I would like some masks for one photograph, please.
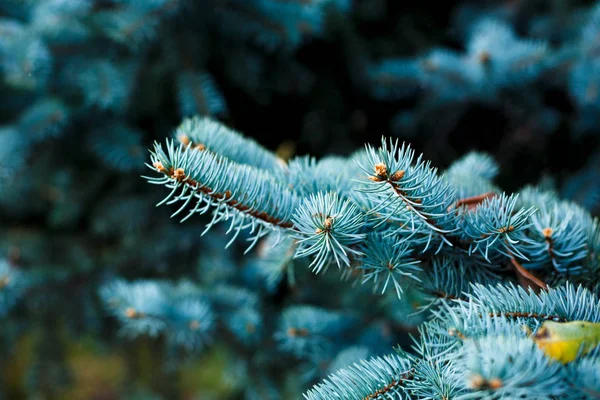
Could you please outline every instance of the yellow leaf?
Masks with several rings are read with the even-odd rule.
[[[545,321],[533,337],[534,341],[537,345],[547,356],[564,364],[572,361],[576,359],[578,355],[583,355],[600,344],[600,323],[594,323],[583,321],[577,321],[562,323],[551,321]]]

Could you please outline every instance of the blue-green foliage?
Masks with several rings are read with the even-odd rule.
[[[253,257],[248,257],[244,265],[245,277],[248,284],[254,286],[264,287],[267,292],[274,293],[282,282],[286,282],[293,287],[294,281],[293,258],[297,244],[293,238],[273,233],[269,235],[260,243],[256,253]]]
[[[560,189],[560,196],[573,201],[582,205],[593,212],[599,211],[600,203],[600,183],[596,178],[600,170],[600,159],[597,154],[594,154],[582,169],[572,175],[565,181]]]
[[[227,221],[238,236],[242,229],[250,228],[252,243],[273,229],[297,239],[295,257],[312,257],[311,266],[316,273],[323,270],[331,263],[346,267],[366,253],[368,259],[359,269],[365,276],[365,281],[375,278],[389,263],[399,274],[414,278],[414,260],[407,256],[416,249],[431,256],[443,252],[453,257],[472,255],[470,263],[482,268],[494,269],[511,259],[523,263],[526,268],[575,273],[596,268],[593,264],[585,265],[585,249],[594,239],[586,235],[594,220],[577,205],[546,195],[541,202],[530,194],[521,202],[517,194],[498,194],[491,180],[497,173],[497,167],[488,156],[474,153],[458,161],[443,174],[415,155],[410,146],[391,143],[384,139],[378,150],[368,145],[366,153],[355,154],[355,162],[363,173],[356,177],[342,159],[330,159],[329,179],[352,181],[355,189],[349,189],[343,183],[336,192],[328,183],[320,190],[310,169],[319,170],[322,163],[305,158],[290,161],[290,169],[263,149],[257,150],[254,159],[245,149],[259,146],[210,120],[185,120],[177,132],[187,138],[178,146],[169,141],[166,153],[158,143],[152,152],[151,167],[160,176],[148,178],[153,183],[166,185],[171,192],[160,204],[182,201],[183,205],[173,215],[189,210],[186,219],[195,212],[204,213],[215,210],[208,229],[221,220]],[[470,188],[461,183],[461,175],[483,183]],[[310,184],[299,183],[300,171],[306,171]],[[221,132],[230,145],[226,147],[218,138]],[[371,230],[379,232],[380,240],[372,240]],[[377,249],[387,240],[390,250]],[[485,190],[478,198],[474,188]],[[400,283],[395,282],[396,292],[401,293]],[[457,191],[470,197],[457,198]]]
[[[413,86],[423,87],[435,100],[444,102],[459,100],[480,99],[486,101],[495,98],[502,89],[524,85],[539,77],[545,67],[545,60],[548,50],[545,41],[523,39],[518,37],[511,26],[500,20],[482,18],[472,26],[462,54],[448,49],[434,49],[416,61],[403,59],[397,60],[384,60],[374,76],[376,85],[378,86],[387,84],[387,80],[382,80],[381,74],[390,75],[388,80],[394,83],[397,75],[400,79],[413,78]]]
[[[217,1],[195,2],[176,0],[128,0],[86,1],[43,0],[39,1],[3,2],[0,8],[0,90],[3,94],[0,109],[0,131],[18,133],[2,135],[3,150],[24,162],[13,162],[9,175],[4,166],[9,160],[1,160],[0,181],[23,172],[19,168],[32,159],[34,150],[47,146],[50,141],[65,149],[77,143],[86,143],[81,159],[93,154],[114,171],[129,172],[140,167],[145,148],[155,134],[139,131],[139,121],[152,114],[160,124],[171,123],[169,114],[159,118],[154,115],[174,103],[180,117],[197,115],[226,117],[229,108],[204,50],[196,50],[217,37],[227,42],[223,47],[234,53],[248,45],[246,35],[229,35],[232,25],[215,23],[221,18],[223,22],[234,15],[239,18],[238,29],[254,31],[261,37],[275,34],[278,47],[293,51],[312,37],[326,36],[326,20],[331,13],[347,13],[350,7],[347,1],[305,2],[282,2],[267,0],[244,2],[233,1],[225,7]],[[283,71],[281,84],[274,83],[269,91],[283,91],[299,70]],[[247,48],[253,58],[269,57],[266,48]],[[220,145],[204,138],[196,138],[189,132],[193,139],[200,139],[221,151],[228,147],[227,138]],[[247,69],[245,60],[228,73],[232,78]],[[246,90],[253,97],[266,89],[262,86]],[[257,147],[248,147],[245,152],[258,160]],[[239,162],[252,163],[241,154]],[[13,195],[13,204],[20,196]],[[187,48],[182,40],[190,41]],[[247,82],[237,82],[240,87]]]
[[[230,223],[229,231],[235,231],[234,239],[244,229],[250,228],[254,235],[250,238],[252,247],[259,239],[271,231],[291,224],[291,214],[299,200],[288,188],[283,186],[268,172],[249,165],[241,165],[209,150],[200,150],[190,149],[182,144],[178,146],[172,141],[167,144],[167,153],[156,143],[152,157],[152,168],[163,175],[157,178],[149,178],[152,183],[165,185],[171,189],[170,194],[158,204],[184,202],[173,216],[185,210],[188,205],[192,206],[184,220],[196,213],[202,214],[216,210],[211,221],[207,226],[207,230],[219,221],[226,221]]]
[[[455,187],[459,198],[466,198],[492,192],[498,193],[501,191],[493,184],[492,180],[497,176],[499,168],[495,161],[487,154],[476,152],[472,152],[455,161],[444,173],[445,178]]]
[[[192,286],[182,283],[178,286],[152,281],[140,281],[131,283],[119,280],[107,283],[100,289],[100,294],[110,313],[121,321],[123,334],[132,337],[144,334],[155,336],[164,332],[168,332],[168,338],[175,343],[190,348],[200,348],[212,341],[212,332],[214,328],[214,318],[211,308],[202,293]]]
[[[363,178],[364,186],[359,189],[376,205],[370,212],[378,222],[376,227],[386,224],[398,225],[394,232],[401,233],[409,233],[409,237],[416,236],[425,242],[425,249],[432,245],[439,250],[443,244],[451,245],[447,237],[455,232],[455,214],[446,210],[454,207],[455,191],[449,184],[439,177],[435,168],[431,168],[428,162],[423,161],[420,155],[414,162],[414,150],[404,144],[400,147],[397,141],[389,144],[383,138],[381,147],[377,149],[369,146],[367,150],[368,158],[366,163],[360,166],[368,179]]]
[[[143,157],[142,142],[143,134],[137,129],[118,123],[107,122],[97,127],[94,131],[90,133],[89,139],[90,147],[94,154],[102,160],[107,166],[116,170],[125,171],[139,169],[140,161],[143,163]]]
[[[187,117],[192,116],[197,114],[202,115],[210,115],[221,116],[226,114],[227,110],[225,102],[209,73],[202,72],[188,71],[183,71],[177,79],[178,97],[181,117]]]
[[[180,146],[169,140],[166,152],[156,143],[149,166],[159,177],[148,177],[149,182],[166,186],[170,193],[160,204],[184,200],[183,210],[213,212],[213,218],[206,228],[214,228],[217,221],[231,219],[228,230],[257,242],[263,235],[261,228],[273,233],[260,246],[255,259],[249,256],[245,278],[272,291],[286,279],[293,288],[296,284],[289,266],[308,257],[307,267],[327,280],[329,264],[342,268],[342,280],[368,284],[381,296],[391,292],[403,302],[407,294],[414,305],[399,313],[401,322],[417,308],[432,318],[422,326],[412,353],[364,361],[337,372],[305,394],[308,399],[382,398],[515,398],[523,395],[548,399],[567,394],[567,367],[551,363],[520,327],[524,324],[535,331],[545,319],[560,321],[582,320],[598,322],[598,294],[564,281],[573,280],[597,290],[599,263],[594,249],[600,247],[598,221],[581,207],[540,188],[526,187],[521,193],[507,194],[497,189],[492,180],[498,173],[498,166],[488,155],[475,152],[464,156],[441,174],[408,145],[383,139],[379,148],[371,146],[347,159],[332,157],[320,161],[302,156],[285,163],[274,158],[268,150],[207,118],[186,121],[178,129]],[[306,376],[317,377],[330,372],[318,366],[344,350],[339,341],[360,323],[360,306],[354,308],[355,316],[317,306],[297,305],[284,309],[272,334],[280,352],[308,362]],[[230,311],[224,311],[226,327],[244,343],[253,342],[243,327],[261,320],[249,295],[239,291],[227,295],[243,308],[243,317],[237,309],[232,323]],[[530,270],[557,287],[539,293],[514,285],[528,276],[514,266]],[[254,147],[256,158],[243,149]],[[227,138],[229,146],[220,143]]]
[[[530,16],[521,2],[497,8],[465,7],[458,17],[454,48],[426,42],[411,54],[397,54],[385,32],[386,1],[311,0],[7,0],[0,2],[0,311],[6,322],[0,334],[2,371],[12,371],[5,363],[21,357],[19,335],[32,327],[43,333],[33,356],[50,367],[29,370],[28,397],[58,397],[57,367],[47,354],[59,351],[64,336],[113,331],[118,326],[123,337],[105,339],[137,341],[143,336],[165,344],[165,356],[154,371],[170,371],[182,354],[196,355],[224,342],[233,355],[222,371],[223,379],[245,399],[281,399],[285,392],[311,399],[593,398],[598,392],[600,352],[595,350],[566,365],[551,363],[530,339],[544,320],[599,322],[600,221],[589,213],[599,205],[596,159],[555,190],[541,185],[506,194],[496,181],[502,168],[489,154],[478,151],[469,152],[441,171],[401,140],[383,138],[348,155],[284,157],[241,133],[251,118],[271,124],[272,114],[259,109],[292,99],[303,114],[300,140],[324,151],[329,139],[349,148],[348,130],[376,132],[401,99],[391,131],[420,140],[423,132],[441,143],[472,104],[502,110],[515,136],[502,139],[500,157],[512,138],[564,139],[561,129],[582,133],[597,133],[600,104],[600,6]],[[340,63],[329,65],[330,40],[340,45]],[[489,121],[481,135],[495,139],[494,123]],[[399,22],[398,33],[411,39],[409,24]],[[164,145],[164,138],[179,118],[183,120]],[[383,33],[366,33],[374,22]],[[173,389],[175,378],[164,392],[176,398]],[[138,176],[147,160],[146,181]],[[276,140],[288,139],[285,125]],[[318,63],[302,51],[317,53]],[[154,142],[149,161],[145,150]],[[58,327],[65,320],[69,334]]]
[[[68,110],[60,100],[49,98],[34,104],[22,114],[18,122],[18,127],[19,131],[24,133],[28,136],[27,139],[30,143],[35,143],[43,140],[49,137],[55,137],[60,135],[65,128],[66,124],[69,120]]]
[[[598,297],[583,288],[566,285],[537,294],[512,286],[502,286],[487,288],[476,286],[474,295],[459,301],[445,304],[434,314],[434,318],[420,326],[420,336],[412,346],[413,354],[400,349],[385,358],[357,363],[330,376],[305,394],[306,399],[339,399],[354,398],[397,399],[453,398],[468,399],[533,398],[545,399],[571,398],[574,371],[585,372],[577,381],[577,398],[592,399],[597,385],[594,372],[586,369],[599,361],[597,352],[592,352],[567,365],[550,361],[531,338],[544,319],[597,321],[597,314],[565,308],[565,304],[577,304],[588,311],[598,307]]]
[[[575,396],[579,396],[581,398],[585,398],[593,393],[597,393],[600,388],[600,381],[598,375],[599,371],[597,365],[599,355],[597,354],[600,350],[596,349],[588,356],[569,365],[566,373],[568,382],[571,382],[571,387],[575,392]]]
[[[283,268],[291,262],[290,241],[274,234],[264,239],[259,246],[240,263],[228,257],[229,252],[222,252],[227,237],[214,231],[212,235],[207,236],[202,258],[209,257],[209,262],[203,262],[195,275],[202,284],[189,281],[174,283],[163,280],[137,280],[129,282],[119,279],[108,279],[100,290],[100,296],[108,313],[114,316],[119,322],[122,334],[129,338],[149,335],[165,337],[172,349],[200,350],[226,338],[236,350],[235,358],[223,372],[228,379],[234,379],[236,387],[244,388],[245,398],[278,398],[282,389],[278,382],[280,373],[289,373],[293,364],[301,387],[327,375],[335,365],[344,365],[350,359],[358,361],[358,356],[346,356],[348,343],[355,343],[361,349],[360,355],[375,355],[387,350],[396,343],[398,337],[381,318],[387,313],[386,308],[397,309],[398,304],[394,294],[385,304],[368,306],[370,312],[368,316],[359,311],[366,306],[350,292],[344,293],[345,282],[340,282],[338,274],[323,273],[314,285],[305,284],[314,276],[305,264],[297,271],[295,279],[283,279],[272,283],[270,277],[259,270],[261,263],[271,264],[268,268]],[[329,304],[303,304],[302,300],[317,299],[315,292],[334,288],[339,295],[337,302],[356,311],[346,312],[329,308]],[[284,284],[297,291],[298,302],[279,307],[272,304],[272,292]],[[414,306],[409,304],[403,312],[415,312]],[[287,258],[275,256],[283,249]],[[402,324],[410,324],[404,318]],[[303,389],[297,386],[298,393]]]
[[[289,308],[282,313],[277,329],[274,335],[278,348],[283,353],[287,353],[299,357],[306,357],[310,359],[327,358],[336,347],[336,339],[347,329],[347,325],[352,322],[348,317],[332,311],[309,306],[295,306]]]
[[[304,397],[309,400],[321,400],[354,398],[358,399],[365,398],[382,399],[386,398],[395,399],[401,399],[406,398],[406,390],[400,383],[412,374],[409,361],[394,354],[380,358],[374,358],[367,361],[363,360],[359,363],[354,363],[349,367],[341,370],[328,378],[321,384],[310,390]],[[376,393],[385,386],[385,392],[378,395]],[[386,386],[381,384],[387,382]]]
[[[569,11],[544,7],[525,22],[521,19],[522,13],[527,13],[525,5],[512,8],[499,6],[471,5],[463,7],[457,14],[452,31],[459,34],[459,49],[447,47],[424,48],[414,56],[390,54],[368,62],[366,78],[370,84],[369,91],[376,99],[387,100],[414,98],[420,106],[399,113],[391,128],[401,134],[431,123],[430,118],[442,109],[458,118],[466,111],[466,107],[454,107],[461,104],[480,104],[493,107],[503,112],[510,109],[515,98],[520,107],[531,109],[526,115],[511,117],[541,136],[554,132],[559,128],[561,118],[553,106],[547,106],[538,87],[557,88],[566,93],[577,112],[565,122],[571,124],[573,132],[592,133],[596,131],[600,101],[600,68],[598,32],[600,28],[600,8],[599,4],[583,7],[569,3]],[[545,116],[541,122],[535,122],[532,116],[538,113]],[[527,90],[527,95],[518,97]]]
[[[229,35],[239,35],[271,51],[283,48],[293,48],[299,45],[306,37],[322,35],[325,29],[325,22],[328,12],[333,10],[348,11],[351,3],[347,0],[330,0],[311,2],[296,1],[284,2],[273,0],[261,0],[249,2],[241,0],[234,0],[226,7],[218,6],[214,12],[217,18],[215,23],[225,28],[223,33]]]
[[[200,150],[205,149],[223,156],[239,164],[247,164],[256,168],[275,171],[283,169],[283,161],[270,152],[265,149],[252,139],[243,137],[235,131],[228,128],[217,121],[209,118],[192,117],[183,120],[175,132],[176,139],[185,146],[190,146],[194,149],[201,145]]]
[[[508,197],[504,194],[490,199],[486,199],[476,208],[475,212],[466,214],[464,228],[465,236],[470,243],[469,252],[480,252],[488,261],[490,258],[489,250],[492,248],[503,255],[510,257],[518,256],[523,259],[527,259],[520,251],[518,247],[529,244],[523,233],[530,225],[529,219],[535,212],[535,208],[522,209],[516,209],[517,198],[513,196]]]
[[[41,90],[46,84],[51,71],[52,61],[52,56],[48,48],[43,41],[32,32],[22,23],[8,19],[0,19],[0,30],[2,39],[0,39],[0,65],[4,84],[14,88],[26,90]]]
[[[95,109],[100,111],[123,112],[127,107],[131,90],[133,74],[129,65],[123,64],[119,64],[105,60],[97,60],[91,63],[87,60],[83,59],[74,59],[68,64],[62,72],[64,81],[73,86],[72,90],[83,98],[83,105],[88,108]]]
[[[337,265],[350,265],[350,257],[361,255],[358,250],[352,249],[354,245],[364,240],[365,234],[361,232],[365,218],[360,212],[358,208],[348,200],[342,201],[335,192],[324,193],[320,192],[316,195],[310,195],[297,209],[292,219],[294,230],[293,236],[297,241],[298,247],[296,251],[296,257],[302,257],[313,256],[313,261],[310,266],[318,273],[332,261]]]
[[[0,188],[4,187],[7,182],[11,182],[14,178],[13,171],[20,169],[25,162],[26,158],[26,152],[24,148],[20,146],[22,139],[18,130],[12,127],[5,127],[0,130]]]
[[[365,271],[362,275],[362,283],[371,282],[374,287],[374,291],[381,291],[382,294],[389,288],[395,290],[399,298],[404,290],[402,284],[408,277],[420,282],[419,273],[422,271],[419,265],[421,261],[414,258],[409,244],[409,240],[398,240],[393,236],[389,236],[379,233],[369,235],[365,246],[364,255],[358,270]]]
[[[570,207],[568,203],[556,204],[550,209],[543,204],[532,217],[533,229],[529,229],[528,233],[533,236],[529,245],[524,247],[529,261],[524,264],[529,268],[533,268],[537,265],[547,265],[550,261],[554,268],[561,272],[565,271],[565,266],[571,270],[576,270],[582,267],[576,264],[583,261],[587,255],[586,233],[585,228],[587,224],[584,217]]]

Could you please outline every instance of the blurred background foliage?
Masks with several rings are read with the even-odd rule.
[[[240,351],[221,340],[199,353],[174,352],[159,338],[122,339],[117,322],[108,317],[97,294],[100,283],[115,276],[131,279],[191,279],[209,288],[231,277],[231,272],[244,266],[239,249],[224,250],[225,238],[201,238],[203,219],[181,225],[170,219],[168,210],[154,207],[162,194],[142,180],[151,144],[170,135],[185,116],[208,115],[253,138],[281,156],[347,154],[368,143],[378,143],[383,134],[408,141],[441,169],[472,149],[488,152],[500,163],[499,185],[510,192],[532,181],[552,187],[596,213],[600,202],[600,141],[600,6],[593,1],[542,0],[450,1],[337,0],[307,1],[248,0],[0,0],[0,270],[1,274],[0,395],[7,399],[189,399],[262,398],[253,369],[263,361],[235,370]],[[275,288],[262,299],[276,309],[303,299],[320,305],[332,302],[318,293],[350,290],[335,277],[316,280],[309,272],[301,270],[294,285],[280,284],[287,278],[275,277]],[[508,63],[543,52],[540,59],[511,74],[500,68],[503,80],[479,79],[460,55],[484,43],[490,50],[475,55],[482,65],[497,58]],[[481,17],[493,17],[513,29],[518,45],[501,47],[473,27]],[[371,340],[388,349],[399,342],[395,331],[412,332],[417,320],[400,327],[396,322],[385,322],[390,311],[381,311]],[[302,372],[281,369],[280,395],[295,398],[325,366],[302,381]],[[343,299],[337,303],[350,307],[357,299]],[[375,302],[362,298],[364,307]]]

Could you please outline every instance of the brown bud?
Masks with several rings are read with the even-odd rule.
[[[191,142],[190,138],[186,135],[184,134],[180,134],[182,135],[178,135],[178,139],[182,144],[186,146],[190,144]]]
[[[333,220],[333,218],[329,216],[325,219],[324,224],[325,230],[330,230],[332,226]]]
[[[157,161],[153,163],[153,165],[159,172],[164,173],[166,170],[162,163],[163,162]]]
[[[385,179],[383,179],[377,176],[369,176],[368,178],[373,181],[376,182],[381,182]]]
[[[195,149],[199,151],[202,151],[206,149],[204,148],[206,148],[204,144],[200,143],[196,145],[195,144],[194,149]]]
[[[405,171],[404,170],[400,170],[398,171],[397,171],[392,175],[391,180],[396,181],[397,181],[401,180],[404,176],[405,175]]]
[[[545,228],[544,228],[542,232],[544,237],[547,239],[551,238],[551,237],[553,233],[553,229],[549,227]]]
[[[484,377],[478,374],[472,376],[469,383],[471,388],[474,389],[479,389],[483,388],[486,384],[487,383]]]
[[[448,334],[451,336],[457,337],[462,340],[465,340],[466,338],[464,334],[457,329],[453,327],[448,330]]]
[[[248,323],[245,328],[246,328],[246,332],[250,334],[254,333],[256,330],[256,326],[254,324]]]
[[[496,390],[502,387],[503,385],[503,383],[501,379],[497,378],[492,378],[492,379],[488,381],[488,385],[490,388],[491,389]]]
[[[195,320],[191,320],[193,321],[190,321],[188,326],[190,330],[195,331],[199,329],[200,328],[200,324],[199,321]]]
[[[505,233],[514,231],[514,226],[511,225],[507,227],[501,227],[498,232]]]
[[[385,164],[383,163],[379,163],[375,165],[374,169],[377,176],[383,177],[387,176],[387,168]]]
[[[126,309],[124,313],[125,313],[126,317],[132,319],[137,318],[141,315],[132,307],[130,307]]]
[[[174,178],[180,181],[184,179],[186,175],[185,176],[185,172],[183,168],[178,168],[174,171],[173,176]]]
[[[4,289],[6,287],[10,284],[10,277],[7,275],[0,278],[0,289]]]

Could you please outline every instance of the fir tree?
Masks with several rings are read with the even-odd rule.
[[[175,398],[189,396],[182,384],[186,363],[197,360],[220,377],[199,395],[259,399],[304,398],[311,399],[598,398],[598,385],[599,206],[600,6],[598,2],[469,2],[431,7],[451,14],[439,21],[424,4],[413,5],[383,0],[0,0],[0,317],[0,398]],[[109,359],[111,382],[88,383],[96,362]],[[298,157],[284,145],[298,141]]]

